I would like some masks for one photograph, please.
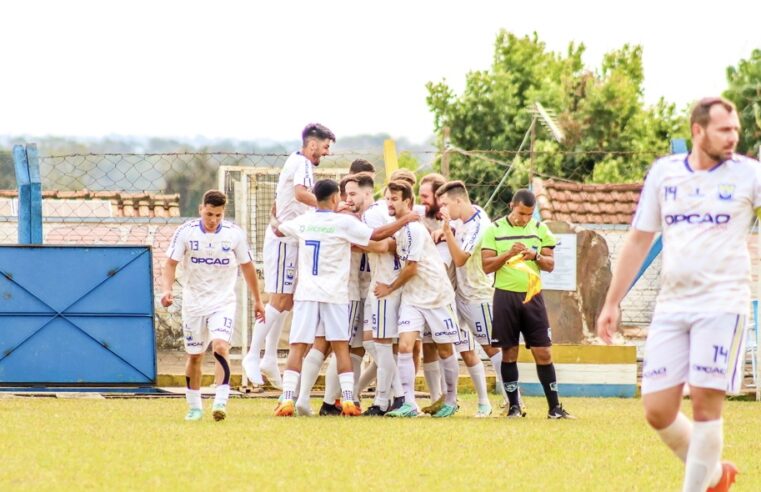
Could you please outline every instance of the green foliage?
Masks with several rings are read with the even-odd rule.
[[[759,148],[761,144],[761,49],[754,49],[749,58],[740,60],[736,67],[727,67],[727,73],[728,89],[722,94],[736,104],[742,128],[740,141],[738,147],[739,152],[758,156]]]
[[[538,126],[534,148],[533,173],[539,175],[586,182],[630,182],[642,179],[650,162],[657,156],[668,152],[670,138],[687,137],[687,127],[673,105],[661,100],[650,108],[643,103],[643,71],[641,47],[628,45],[606,54],[598,71],[586,70],[582,61],[585,45],[570,43],[564,54],[550,52],[536,34],[520,37],[503,30],[497,36],[491,70],[467,73],[465,90],[458,96],[445,82],[429,83],[427,102],[434,115],[434,127],[440,139],[444,127],[451,128],[451,144],[461,149],[497,151],[487,155],[508,165],[514,163],[507,185],[512,189],[528,186],[531,163],[527,146],[517,159],[510,152],[517,151],[533,119],[530,109],[535,101],[556,113],[555,120],[567,138],[560,144],[547,132]],[[473,189],[476,201],[484,204],[505,172],[505,167],[480,158],[453,153],[450,163],[450,176],[468,182]],[[511,194],[507,189],[500,201]]]
[[[0,189],[15,189],[17,185],[15,177],[15,172],[11,150],[0,148]]]
[[[185,217],[193,217],[197,215],[197,209],[205,191],[217,187],[217,175],[218,165],[211,160],[207,154],[200,153],[193,156],[187,167],[180,169],[173,168],[166,178],[166,192],[171,193],[180,193],[180,207],[181,215]]]

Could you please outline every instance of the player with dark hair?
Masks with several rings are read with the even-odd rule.
[[[557,242],[547,226],[533,218],[536,199],[533,193],[525,188],[514,193],[509,214],[493,223],[486,231],[482,240],[481,252],[483,271],[488,274],[496,272],[493,305],[493,324],[491,342],[493,347],[501,347],[503,360],[501,366],[502,379],[509,401],[508,417],[512,418],[526,416],[520,404],[518,385],[519,376],[517,363],[520,334],[524,336],[526,347],[530,349],[536,363],[537,373],[549,405],[548,418],[553,419],[574,418],[560,405],[557,387],[557,380],[551,352],[550,328],[542,294],[538,293],[525,302],[530,283],[530,275],[539,275],[541,271],[552,271],[554,267],[553,250]],[[532,273],[509,267],[508,261],[520,254]]]
[[[269,227],[266,228],[263,249],[265,290],[269,295],[269,300],[266,306],[266,321],[260,320],[254,326],[251,338],[251,346],[242,363],[244,370],[254,384],[263,384],[262,372],[275,387],[280,387],[281,378],[277,362],[277,348],[283,324],[293,305],[293,294],[297,276],[298,241],[292,237],[277,237]],[[311,123],[302,130],[302,148],[288,157],[279,176],[273,210],[273,219],[278,223],[293,219],[314,208],[317,204],[311,189],[314,183],[313,170],[320,162],[321,158],[329,155],[331,143],[335,143],[335,135],[326,127],[318,123]],[[260,361],[260,351],[266,339],[265,357]]]
[[[236,303],[235,285],[239,268],[254,298],[254,311],[258,320],[263,321],[265,310],[260,298],[256,273],[244,232],[234,224],[224,220],[226,197],[220,190],[209,190],[204,195],[199,208],[200,219],[188,221],[177,229],[170,244],[162,277],[163,291],[160,303],[166,308],[175,302],[172,291],[178,263],[182,262],[184,274],[182,293],[182,318],[185,349],[188,355],[186,367],[186,398],[190,409],[185,420],[192,421],[200,420],[203,414],[200,389],[201,383],[203,355],[210,341],[217,366],[216,394],[213,405],[213,418],[218,421],[226,418],[230,375],[229,351],[235,323]]]

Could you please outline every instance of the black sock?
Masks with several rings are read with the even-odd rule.
[[[187,389],[191,389],[190,384],[190,377],[188,376],[186,376],[186,385]]]
[[[505,362],[503,361],[500,368],[503,381],[503,386],[507,394],[510,406],[519,405],[518,383],[519,375],[517,362]]]
[[[554,364],[551,363],[547,365],[536,365],[538,377],[542,385],[550,410],[554,409],[555,407],[559,405],[559,398],[557,388],[556,374],[555,371]]]

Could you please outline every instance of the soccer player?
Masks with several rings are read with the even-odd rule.
[[[230,390],[229,382],[230,378],[229,350],[235,322],[236,304],[235,285],[239,268],[254,298],[254,310],[257,319],[263,321],[265,310],[260,298],[256,273],[244,232],[231,222],[224,220],[226,197],[221,191],[209,190],[203,196],[202,202],[199,206],[200,219],[188,221],[177,229],[170,244],[162,277],[163,291],[160,303],[165,307],[171,306],[174,301],[172,290],[178,263],[182,262],[184,274],[182,312],[184,343],[187,355],[186,372],[186,398],[190,409],[185,419],[189,421],[201,420],[203,414],[200,387],[201,383],[203,355],[210,341],[217,366],[216,392],[213,407],[213,416],[216,421],[225,420],[227,413],[226,408]]]
[[[509,214],[493,223],[484,233],[481,252],[483,269],[487,274],[496,272],[493,306],[492,346],[502,348],[501,374],[510,405],[507,416],[512,418],[525,416],[520,404],[518,389],[518,368],[517,364],[519,337],[523,333],[526,347],[530,349],[536,364],[537,373],[549,405],[548,418],[553,419],[573,418],[562,406],[559,401],[555,369],[552,361],[549,323],[541,291],[524,304],[529,282],[529,274],[506,265],[509,260],[520,253],[527,265],[538,276],[541,270],[550,271],[554,269],[553,249],[556,244],[556,239],[545,224],[533,218],[536,199],[531,191],[522,188],[513,195]]]
[[[461,325],[467,325],[473,338],[478,342],[491,360],[497,375],[498,383],[501,387],[501,369],[502,355],[501,350],[491,346],[493,276],[484,273],[481,261],[481,241],[486,230],[492,224],[485,211],[474,206],[471,202],[465,184],[460,181],[451,181],[440,187],[435,193],[443,220],[443,234],[456,268],[457,283],[455,291],[458,316]],[[478,393],[479,403],[476,417],[485,417],[490,415],[492,410],[487,391],[483,364],[474,351],[469,351],[463,356]],[[458,221],[459,225],[454,232],[449,221]]]
[[[737,469],[729,462],[720,463],[723,444],[722,406],[726,392],[738,392],[743,376],[745,326],[750,300],[750,257],[747,245],[748,227],[761,206],[761,167],[757,161],[734,154],[739,137],[740,125],[736,109],[730,101],[717,97],[700,100],[692,109],[690,120],[693,149],[688,155],[679,154],[657,159],[647,175],[632,226],[622,249],[597,326],[598,335],[609,344],[620,319],[619,306],[645,257],[656,232],[661,232],[663,244],[661,287],[646,341],[642,381],[642,392],[646,419],[664,442],[685,465],[683,491],[725,491],[734,482]],[[689,384],[693,421],[680,411],[684,384]]]
[[[396,248],[398,256],[404,264],[395,280],[390,284],[375,282],[374,295],[380,299],[388,296],[398,289],[402,291],[399,313],[398,332],[399,344],[398,368],[405,395],[405,403],[400,408],[388,412],[385,416],[398,417],[414,417],[418,412],[415,400],[414,384],[415,374],[412,353],[416,341],[427,324],[430,329],[433,341],[437,344],[438,353],[443,365],[446,381],[446,404],[433,416],[438,417],[449,417],[456,412],[457,383],[459,368],[452,344],[460,339],[460,331],[454,311],[454,293],[443,263],[425,226],[417,222],[411,222],[396,234]],[[412,214],[413,196],[411,187],[405,181],[391,181],[386,188],[385,197],[390,215],[398,218]]]
[[[295,293],[294,316],[289,340],[290,347],[286,371],[283,376],[283,396],[274,414],[281,416],[292,416],[295,410],[294,399],[304,356],[308,346],[313,344],[320,328],[325,331],[323,336],[336,356],[341,390],[342,415],[355,416],[361,414],[355,405],[353,393],[354,375],[352,370],[348,343],[351,333],[349,322],[349,281],[351,244],[375,249],[385,246],[370,239],[375,234],[393,234],[373,230],[352,216],[335,212],[340,199],[338,183],[329,179],[319,181],[313,186],[318,209],[276,226],[279,233],[299,238],[299,253],[298,266],[300,277]]]
[[[265,309],[266,317],[255,324],[252,333],[250,348],[242,363],[248,377],[254,384],[263,385],[262,372],[266,375],[271,384],[277,388],[281,387],[281,378],[277,362],[277,349],[281,330],[287,316],[293,305],[293,294],[297,276],[298,241],[292,237],[278,237],[267,226],[263,246],[265,290],[270,296]],[[273,215],[276,222],[281,223],[302,215],[316,206],[316,199],[311,189],[314,182],[313,169],[319,165],[321,158],[329,155],[331,143],[335,143],[335,135],[326,127],[317,123],[306,125],[302,133],[302,148],[288,157],[278,178]],[[260,351],[266,339],[265,357],[260,362]]]

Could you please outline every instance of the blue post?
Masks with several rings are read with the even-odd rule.
[[[31,244],[43,244],[42,210],[42,201],[41,178],[39,163],[39,157],[36,144],[29,144],[26,149],[28,168],[29,166],[30,188],[30,214]]]
[[[18,192],[18,244],[31,244],[31,184],[30,180],[26,149],[20,145],[14,145],[13,150],[14,169],[16,177]]]

